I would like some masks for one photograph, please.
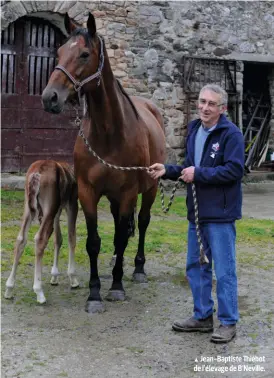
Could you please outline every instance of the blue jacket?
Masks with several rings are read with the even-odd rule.
[[[196,188],[199,216],[200,223],[213,222],[231,222],[241,218],[242,196],[241,180],[244,173],[244,141],[243,136],[239,128],[227,119],[225,115],[221,115],[216,128],[209,135],[205,143],[201,160],[200,167],[195,168],[194,180]],[[186,158],[182,166],[174,165],[165,165],[166,173],[163,177],[165,179],[177,180],[181,174],[181,170],[190,166],[195,166],[194,161],[195,137],[201,122],[199,119],[191,122],[188,126],[188,134],[186,142]],[[194,207],[191,186],[191,184],[187,184],[187,198],[188,220],[194,223]]]

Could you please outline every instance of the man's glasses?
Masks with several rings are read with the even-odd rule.
[[[198,98],[198,103],[201,105],[208,105],[208,107],[213,108],[218,107],[224,105],[223,103],[218,104],[215,102],[211,101],[207,101],[204,99],[200,98],[199,100]]]

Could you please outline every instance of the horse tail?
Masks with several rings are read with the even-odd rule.
[[[37,199],[40,189],[40,182],[41,174],[36,172],[31,174],[28,181],[28,205],[33,219],[39,209],[38,208],[38,197]]]
[[[131,214],[129,218],[128,225],[128,237],[134,237],[135,235],[135,230],[136,224],[135,220],[136,214],[136,206],[135,204],[134,210]]]

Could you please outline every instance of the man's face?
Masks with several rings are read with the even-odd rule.
[[[200,119],[202,120],[203,125],[207,127],[211,127],[217,124],[218,121],[220,116],[226,109],[226,108],[222,103],[221,95],[216,93],[216,92],[206,89],[200,93],[198,101],[198,107]]]

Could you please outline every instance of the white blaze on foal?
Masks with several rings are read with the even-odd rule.
[[[51,284],[58,285],[58,261],[59,253],[62,243],[62,236],[60,226],[60,217],[63,207],[67,212],[68,226],[69,257],[68,268],[68,275],[70,279],[70,285],[74,288],[79,286],[75,273],[75,264],[74,257],[76,241],[76,236],[75,227],[78,210],[77,195],[77,185],[74,176],[73,169],[67,163],[48,160],[40,160],[32,164],[28,170],[26,175],[25,194],[25,205],[21,228],[17,238],[14,254],[14,261],[11,273],[6,283],[6,287],[5,298],[9,299],[13,297],[13,291],[18,264],[27,241],[27,234],[32,221],[37,215],[39,220],[40,226],[39,230],[35,236],[35,269],[33,289],[37,296],[37,302],[42,303],[46,302],[42,287],[42,258],[49,239],[54,229],[54,262],[51,272],[52,276],[51,280]]]

